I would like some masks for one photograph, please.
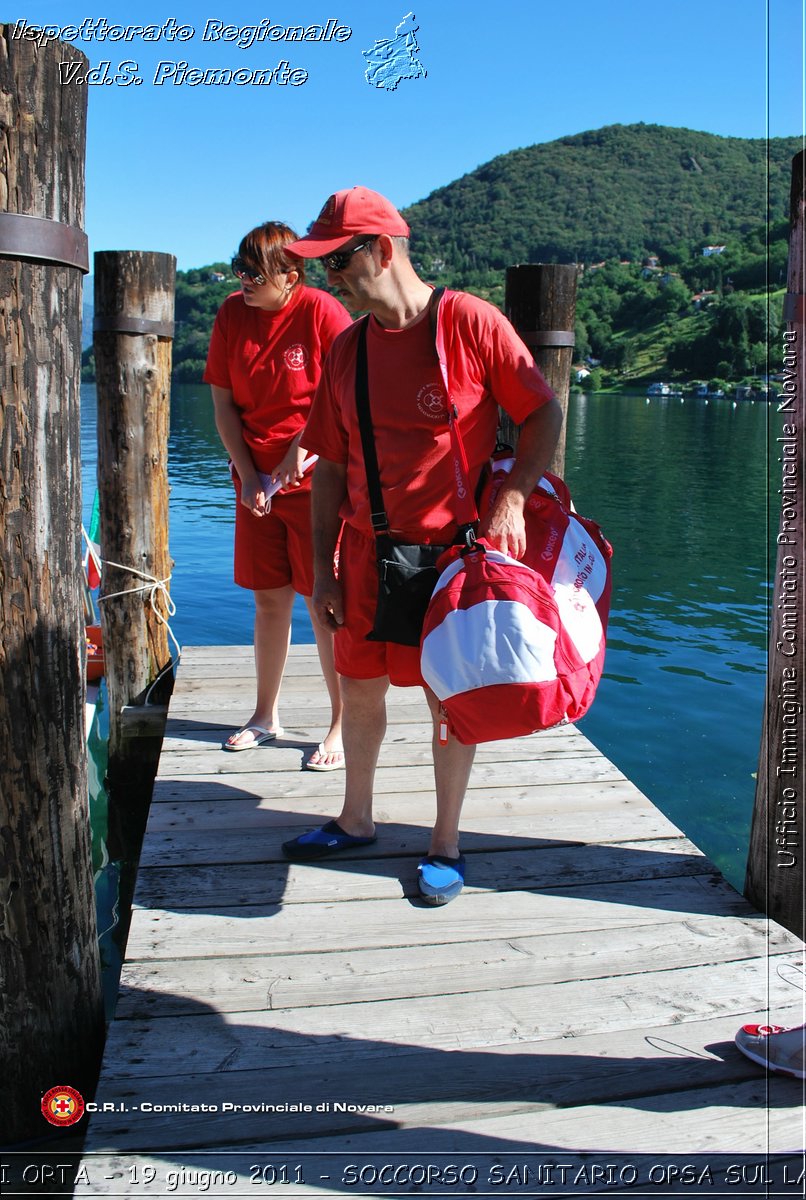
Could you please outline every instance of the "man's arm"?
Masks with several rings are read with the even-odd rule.
[[[562,425],[562,410],[558,400],[554,397],[528,416],[521,427],[515,459],[511,472],[501,486],[491,510],[481,521],[479,533],[498,549],[516,559],[521,558],[526,549],[524,510],[526,502],[536,484],[550,464]]]
[[[335,576],[334,557],[342,522],[339,514],[346,492],[346,465],[320,457],[313,471],[311,508],[313,540],[314,580],[312,607],[317,620],[327,629],[333,631],[343,623],[343,608],[341,587]]]

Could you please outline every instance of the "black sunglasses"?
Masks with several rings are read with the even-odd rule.
[[[346,251],[338,251],[327,255],[321,256],[319,261],[329,270],[336,272],[343,270],[349,263],[352,256],[358,251],[366,248],[372,244],[376,239],[378,235],[372,235],[365,240],[354,247]]]
[[[263,285],[266,281],[265,275],[253,269],[240,257],[235,257],[232,261],[231,268],[234,275],[240,279],[247,279],[259,286]]]

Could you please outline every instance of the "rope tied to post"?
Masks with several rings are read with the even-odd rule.
[[[133,567],[102,559],[102,564],[131,574],[143,580],[141,584],[117,591],[98,595],[99,603],[115,598],[140,592],[146,593],[153,612],[158,621],[163,624],[177,651],[177,656],[181,655],[181,648],[171,629],[168,621],[159,610],[156,602],[158,597],[162,597],[168,617],[173,617],[176,612],[176,606],[167,588],[172,576],[171,574],[161,580],[152,575],[143,572]]]
[[[176,613],[176,607],[167,586],[172,578],[171,574],[161,579],[131,566],[100,558],[97,554],[85,530],[82,525],[82,533],[98,566],[108,566],[134,576],[143,581],[128,588],[98,595],[98,603],[120,597],[139,593],[143,593],[157,621],[165,627],[167,634],[176,650],[176,658],[161,669],[149,687],[143,703],[148,704],[153,690],[161,678],[180,661],[182,649],[171,628],[169,621]],[[163,615],[158,604],[160,597],[168,617]]]

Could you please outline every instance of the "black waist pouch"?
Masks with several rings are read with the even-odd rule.
[[[384,641],[409,646],[419,646],[426,609],[439,576],[436,562],[447,547],[443,545],[401,544],[384,535],[377,537],[378,592],[373,630],[367,636],[369,640]]]

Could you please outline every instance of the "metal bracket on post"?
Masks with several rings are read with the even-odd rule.
[[[62,265],[76,268],[86,275],[89,271],[88,236],[79,228],[54,220],[30,215],[4,212],[0,214],[0,257],[16,259],[36,260],[47,264]]]
[[[165,321],[143,318],[138,318],[119,314],[114,316],[95,316],[93,323],[93,332],[115,332],[135,334],[151,334],[165,338],[173,339],[175,330],[175,323],[171,321]]]
[[[530,349],[534,349],[550,347],[575,347],[575,333],[571,331],[551,330],[549,331],[518,331],[521,339]]]

